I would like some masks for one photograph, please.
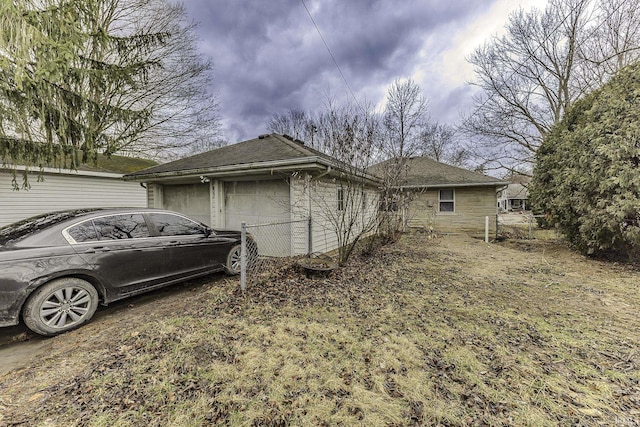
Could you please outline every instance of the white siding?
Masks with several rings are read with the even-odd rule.
[[[329,179],[317,181],[311,181],[310,187],[311,191],[310,198],[312,222],[312,252],[329,252],[338,248],[338,237],[336,231],[337,218],[339,218],[337,194],[339,186],[339,182]],[[358,214],[359,223],[352,228],[355,234],[360,233],[365,225],[369,226],[377,214],[377,208],[379,200],[378,192],[371,187],[366,190],[366,198],[365,215]],[[348,203],[346,199],[350,197],[347,190],[345,186],[345,210]],[[361,195],[355,196],[355,203],[362,204]]]
[[[300,255],[312,252],[309,246],[309,224],[308,220],[310,215],[310,198],[307,190],[311,177],[307,174],[291,177],[290,182],[291,217],[292,225],[292,255]]]
[[[81,173],[44,173],[44,182],[37,182],[37,174],[29,175],[30,190],[13,191],[12,182],[12,176],[10,172],[0,171],[0,227],[31,216],[53,211],[78,208],[103,207],[147,207],[147,192],[138,182],[125,182],[117,174],[102,174],[102,176],[88,176]],[[19,184],[22,177],[18,176]]]

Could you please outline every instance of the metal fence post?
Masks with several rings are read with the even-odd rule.
[[[533,238],[533,230],[534,222],[533,224],[534,219],[533,215],[529,215],[528,219],[529,233],[529,240],[532,240]]]
[[[485,216],[485,242],[488,243],[489,243],[489,216]]]
[[[241,271],[240,276],[241,286],[241,290],[244,291],[246,290],[246,259],[247,255],[246,252],[247,248],[246,241],[246,222],[243,221],[241,224]]]
[[[312,238],[312,219],[310,216],[308,219],[308,256],[310,256],[313,251]]]

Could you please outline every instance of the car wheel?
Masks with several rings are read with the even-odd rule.
[[[90,320],[96,310],[98,303],[98,294],[95,288],[89,283],[83,280],[75,278],[63,278],[52,281],[38,289],[30,296],[25,305],[23,312],[23,318],[27,327],[36,333],[47,336],[53,336],[76,328]]]
[[[229,252],[227,258],[225,266],[225,270],[227,274],[234,275],[240,274],[241,270],[241,244],[236,244],[238,245],[233,246]]]

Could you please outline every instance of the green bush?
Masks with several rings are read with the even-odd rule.
[[[533,202],[544,212],[550,223],[557,223],[561,231],[572,244],[585,254],[637,259],[640,251],[640,63],[636,63],[622,70],[610,81],[600,89],[577,101],[546,137],[536,155],[536,165],[529,190]]]

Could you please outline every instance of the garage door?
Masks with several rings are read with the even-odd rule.
[[[256,224],[266,224],[279,223],[281,224],[249,229],[249,231],[257,242],[261,253],[272,256],[287,256],[291,254],[291,233],[289,221],[290,217],[290,193],[288,181],[282,180],[265,180],[263,181],[237,181],[225,183],[226,228],[239,230],[243,221],[249,225]]]
[[[200,221],[210,226],[210,207],[209,184],[199,184],[171,185],[165,185],[162,190],[163,198],[163,208],[182,213]]]

